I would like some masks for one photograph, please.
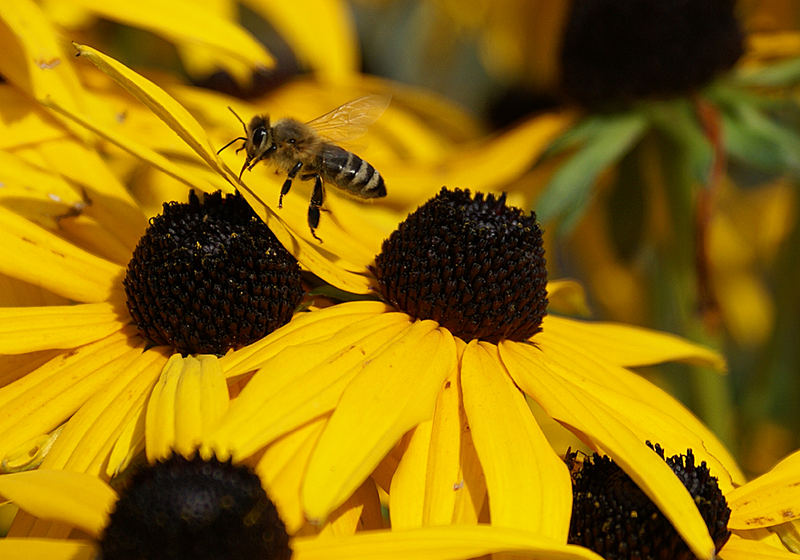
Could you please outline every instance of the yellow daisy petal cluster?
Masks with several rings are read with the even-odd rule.
[[[542,207],[551,218],[570,196],[582,196],[605,165],[640,141],[654,121],[668,128],[669,114],[649,108],[594,118],[569,107],[523,120],[510,129],[488,134],[471,116],[431,93],[361,73],[350,8],[343,2],[314,2],[303,19],[294,5],[248,1],[247,9],[271,30],[257,37],[240,24],[237,1],[155,3],[26,0],[0,7],[0,40],[11,53],[0,62],[0,122],[6,138],[0,150],[0,418],[0,494],[10,520],[0,548],[2,558],[117,558],[117,551],[183,557],[192,546],[205,555],[304,559],[391,558],[465,559],[489,555],[600,559],[604,551],[577,546],[572,526],[577,475],[564,443],[613,462],[666,520],[688,558],[791,558],[796,547],[798,461],[792,456],[749,483],[723,442],[675,397],[632,369],[676,361],[724,373],[726,362],[717,351],[671,334],[619,323],[580,320],[557,314],[589,307],[575,282],[547,279],[542,230],[527,206],[548,178],[563,185],[572,176],[571,193],[542,195]],[[723,547],[712,538],[702,501],[664,458],[664,451],[698,458],[731,509]],[[130,63],[104,28],[111,21],[137,36],[167,39],[193,85],[173,73]],[[144,545],[122,521],[144,495],[168,500],[144,508],[141,522],[160,535]],[[693,106],[709,138],[718,140],[718,116],[699,99],[696,106],[672,105],[677,121]],[[495,24],[530,8],[561,24],[577,12],[514,4],[489,19]],[[286,50],[269,42],[273,33],[282,37],[305,76],[283,74]],[[202,517],[196,539],[180,542],[168,517],[183,524]],[[256,505],[227,527],[239,493],[255,496]],[[245,549],[263,517],[276,522],[254,540],[273,549]],[[494,55],[514,63],[511,35],[493,46]],[[211,75],[237,84],[225,93],[210,91]],[[467,27],[480,20],[477,1],[461,21]],[[363,149],[346,143],[370,124]],[[247,491],[229,486],[228,476],[252,482]],[[354,110],[369,104],[381,107],[368,117]],[[575,176],[575,158],[589,167],[585,175]],[[167,492],[151,490],[164,477],[171,481]],[[364,191],[387,184],[370,202]],[[551,59],[543,79],[558,77]],[[533,41],[541,45],[556,39],[551,32]],[[264,77],[273,79],[263,91],[254,86]]]

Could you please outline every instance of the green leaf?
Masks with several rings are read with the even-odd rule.
[[[646,112],[651,122],[656,129],[667,136],[676,143],[684,147],[688,151],[689,165],[693,176],[698,182],[705,183],[708,179],[713,161],[713,150],[705,133],[697,118],[694,106],[687,99],[678,99],[668,102],[653,103],[646,106]]]
[[[537,202],[536,212],[540,220],[547,221],[561,216],[560,230],[568,231],[574,226],[590,199],[591,189],[600,173],[623,156],[642,135],[647,125],[647,120],[644,114],[639,112],[627,112],[596,117],[591,125],[593,132],[581,148],[563,164],[555,174]]]
[[[744,164],[769,173],[780,173],[789,172],[800,175],[800,136],[793,130],[783,126],[752,106],[740,104],[733,110],[723,111],[723,134],[725,144],[730,155]]]
[[[731,81],[736,84],[747,87],[789,87],[800,83],[800,57],[774,63],[762,68],[752,69],[741,69],[739,72],[732,76]]]

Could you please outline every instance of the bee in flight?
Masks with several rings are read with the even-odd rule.
[[[322,241],[315,232],[320,220],[320,210],[325,198],[323,183],[334,185],[346,193],[359,198],[377,198],[386,196],[385,180],[372,165],[355,154],[336,144],[362,135],[367,126],[376,120],[389,104],[389,97],[369,95],[348,102],[317,118],[305,123],[291,118],[282,118],[271,125],[269,115],[255,115],[248,125],[229,107],[232,112],[244,127],[245,135],[232,140],[220,149],[217,154],[240,139],[245,143],[235,151],[245,150],[246,158],[239,175],[240,180],[245,169],[250,170],[260,161],[268,159],[278,170],[288,173],[282,187],[278,207],[282,207],[282,199],[290,190],[293,179],[299,175],[301,180],[315,180],[308,209],[308,223],[314,239]]]

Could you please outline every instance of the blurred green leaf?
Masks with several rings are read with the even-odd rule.
[[[538,200],[535,209],[541,221],[547,221],[557,217],[562,218],[559,227],[562,231],[569,231],[583,213],[590,198],[591,189],[599,174],[624,155],[641,136],[647,125],[647,120],[644,114],[637,112],[625,112],[594,117],[591,124],[584,128],[584,143],[558,170]],[[592,134],[585,134],[587,127]]]
[[[713,161],[713,150],[705,133],[697,117],[694,105],[686,99],[680,99],[669,102],[663,102],[648,104],[645,108],[645,112],[655,128],[688,151],[689,164],[693,177],[698,181],[703,183],[707,181]]]
[[[730,155],[745,164],[770,173],[780,173],[789,172],[800,175],[800,136],[793,130],[782,125],[754,107],[746,104],[740,104],[733,108],[723,111],[723,134],[725,144]]]
[[[800,58],[792,58],[792,59],[776,62],[764,67],[755,69],[742,69],[731,77],[731,81],[738,85],[748,87],[788,87],[800,83]]]

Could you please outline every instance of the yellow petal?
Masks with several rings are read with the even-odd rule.
[[[226,191],[230,184],[217,174],[205,175],[195,172],[191,167],[178,165],[150,148],[97,121],[90,121],[53,100],[46,100],[43,104],[54,110],[134,156],[144,161],[173,178],[191,188],[196,188],[208,192],[212,192],[218,189]]]
[[[425,497],[428,456],[431,440],[432,420],[421,423],[412,430],[406,449],[391,481],[389,496],[389,507],[391,526],[395,529],[405,529],[423,526],[423,513],[425,505]]]
[[[135,2],[127,2],[120,0],[72,0],[77,4],[92,12],[105,18],[148,30],[180,43],[195,43],[205,45],[252,66],[273,66],[274,60],[261,44],[250,35],[245,29],[234,23],[218,16],[201,3],[196,3],[185,0],[172,0],[167,3],[156,0],[143,0]]]
[[[231,406],[229,412],[221,421],[219,426],[209,437],[210,445],[219,453],[226,449],[231,450],[235,459],[245,458],[283,434],[333,409],[350,381],[367,361],[383,346],[409,328],[407,315],[396,313],[373,316],[359,323],[329,332],[322,342],[313,341],[288,347],[263,364]]]
[[[732,512],[728,525],[731,529],[747,530],[777,525],[800,518],[800,452],[795,452],[766,473],[742,486],[734,489],[725,494]]]
[[[432,416],[437,394],[456,360],[455,345],[451,334],[432,321],[420,321],[413,324],[403,336],[390,344],[368,362],[347,387],[320,439],[309,464],[302,492],[303,501],[307,515],[311,521],[324,519],[362,483],[404,433]]]
[[[550,360],[558,362],[561,366],[563,374],[577,384],[583,382],[600,386],[595,391],[609,391],[614,399],[627,397],[626,403],[617,407],[616,413],[638,436],[641,441],[649,440],[661,444],[669,454],[684,453],[691,447],[697,458],[707,462],[713,476],[718,478],[720,488],[725,494],[736,484],[744,484],[745,478],[732,455],[712,431],[706,426],[687,408],[671,395],[637,374],[607,362],[585,350],[582,340],[574,341],[543,332],[537,335],[537,344]],[[648,418],[648,422],[641,422],[641,418]]]
[[[600,556],[584,548],[557,543],[543,537],[517,530],[483,525],[431,527],[403,530],[362,532],[349,537],[327,538],[296,538],[291,543],[294,553],[293,560],[409,560],[462,560],[481,557],[493,553],[517,553],[520,557],[535,558],[539,560],[602,560]]]
[[[52,539],[16,538],[5,538],[0,540],[0,557],[10,560],[91,560],[96,557],[98,551],[95,543],[89,541]]]
[[[128,316],[121,318],[113,306],[107,303],[97,303],[66,306],[24,307],[0,308],[0,354],[18,354],[50,349],[63,349],[72,348],[96,341],[120,330],[129,320]]]
[[[206,434],[214,427],[227,410],[229,401],[226,381],[217,357],[207,355],[183,357],[174,353],[164,366],[160,377],[149,398],[146,416],[146,449],[149,462],[165,459],[171,455],[174,450],[188,457],[205,441]]]
[[[99,535],[107,521],[107,516],[117,499],[116,493],[105,483],[93,475],[57,470],[43,470],[39,470],[0,476],[0,495],[16,503],[22,509],[40,518],[62,521],[80,529],[95,537]]]
[[[155,347],[143,352],[141,348],[132,361],[126,364],[124,368],[116,368],[113,379],[93,395],[69,420],[43,463],[43,468],[65,469],[98,475],[103,471],[112,450],[130,418],[141,418],[144,414],[146,400],[166,359],[166,347]]]
[[[718,557],[722,560],[797,560],[797,555],[786,550],[773,547],[756,540],[745,539],[733,534],[720,552]]]
[[[542,329],[552,336],[579,341],[586,351],[602,356],[609,362],[623,366],[639,366],[671,361],[678,361],[713,367],[719,370],[725,370],[725,360],[718,352],[691,342],[675,335],[623,324],[580,321],[549,315],[543,320]]]
[[[47,115],[45,111],[29,97],[25,96],[23,92],[15,88],[3,87],[0,91],[0,104],[3,108],[4,119],[0,120],[0,149],[5,150],[22,146],[35,145],[47,140],[66,136],[68,132],[58,123]]]
[[[572,314],[588,314],[589,308],[584,289],[578,282],[571,280],[556,280],[547,283],[547,292],[549,302],[548,307],[556,310],[561,313]]]
[[[499,358],[496,345],[472,341],[463,354],[461,377],[464,405],[472,436],[486,479],[492,525],[526,530],[560,542],[566,541],[572,506],[572,491],[571,480],[566,466],[553,451],[534,419],[522,393],[514,386]]]
[[[119,436],[111,451],[105,473],[106,477],[111,478],[116,476],[121,472],[128,468],[135,456],[144,450],[145,430],[144,414],[137,414],[128,418],[127,422],[123,425]]]
[[[0,457],[31,438],[54,429],[72,415],[94,394],[100,390],[141,353],[141,348],[133,347],[123,332],[97,342],[76,349],[66,354],[57,357],[17,381],[0,389]]]
[[[309,66],[321,79],[341,82],[356,72],[359,64],[357,40],[349,6],[344,2],[337,0],[309,0],[303,6],[303,17],[298,18],[297,8],[290,4],[265,0],[254,0],[249,3],[268,20],[282,37],[289,43],[298,59]]]
[[[0,230],[0,272],[45,288],[52,292],[73,300],[90,303],[107,301],[123,277],[124,269],[120,266],[90,254],[5,209],[0,206],[0,222],[3,226]]]
[[[286,213],[282,216],[275,212],[276,202],[268,203],[263,194],[259,194],[242,183],[219,157],[211,146],[209,139],[202,127],[188,111],[162,89],[115,60],[87,46],[76,45],[79,54],[88,59],[146,105],[160,118],[215,171],[232,185],[237,186],[252,208],[274,233],[279,240],[295,257],[302,265],[330,283],[344,290],[356,293],[369,293],[371,289],[370,275],[367,262],[351,263],[344,257],[331,252],[327,247],[320,247],[319,243],[310,237],[306,219],[300,217],[296,210],[294,214]],[[294,216],[290,224],[285,218]]]
[[[663,459],[647,447],[627,423],[630,419],[618,417],[619,404],[614,401],[607,403],[592,394],[599,388],[586,384],[574,384],[567,380],[573,377],[586,378],[594,372],[581,372],[577,376],[533,346],[510,342],[500,342],[502,360],[514,381],[523,391],[534,398],[550,416],[584,435],[595,447],[605,450],[667,517],[692,551],[700,558],[713,558],[714,544],[690,494]],[[603,399],[616,397],[611,391],[603,391]],[[651,420],[641,416],[638,422],[645,424]]]
[[[50,96],[76,112],[81,112],[91,109],[85,100],[86,95],[73,68],[71,59],[63,52],[58,35],[39,6],[29,0],[22,0],[13,3],[3,2],[0,6],[0,17],[12,32],[17,43],[9,44],[12,40],[9,33],[0,33],[0,41],[6,54],[0,64],[0,72],[10,81],[40,101]]]
[[[344,503],[331,514],[330,519],[322,528],[319,533],[320,536],[333,536],[352,535],[358,530],[365,530],[382,529],[387,526],[382,517],[380,501],[376,485],[372,479],[367,479]]]
[[[230,378],[254,370],[288,346],[301,344],[317,339],[321,340],[330,338],[341,330],[348,329],[360,320],[384,313],[391,313],[394,309],[380,302],[368,301],[357,301],[335,305],[318,311],[295,314],[290,322],[259,341],[228,354],[221,359],[224,369]]]

